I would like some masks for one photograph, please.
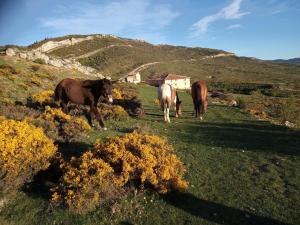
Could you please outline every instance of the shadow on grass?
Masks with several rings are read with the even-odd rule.
[[[163,200],[179,209],[181,209],[192,215],[215,223],[222,224],[230,225],[235,224],[242,225],[240,224],[251,225],[283,225],[286,224],[268,217],[260,216],[254,214],[249,212],[234,208],[230,207],[217,203],[212,202],[207,200],[200,199],[189,193],[182,193],[174,192],[163,196]]]
[[[241,149],[285,154],[288,155],[300,155],[300,131],[288,129],[284,127],[258,121],[257,123],[216,123],[198,122],[185,124],[183,128],[186,132],[180,134],[182,140],[189,143],[192,141],[211,146],[215,146]]]
[[[88,151],[92,146],[88,144],[81,142],[73,142],[69,143],[63,142],[59,142],[58,145],[58,151],[61,153],[64,160],[69,161],[71,157],[77,157],[81,156],[84,152]]]
[[[53,159],[53,161],[47,170],[41,171],[34,176],[33,181],[25,185],[22,190],[30,196],[38,198],[50,199],[51,197],[50,189],[57,186],[59,180],[62,174],[57,161]],[[92,146],[84,143],[76,142],[74,143],[58,143],[58,149],[65,161],[69,161],[73,156],[78,157],[80,156]]]

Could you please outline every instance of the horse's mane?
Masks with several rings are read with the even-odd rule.
[[[82,82],[82,87],[91,88],[98,84],[99,82],[99,80],[85,80],[83,81]]]

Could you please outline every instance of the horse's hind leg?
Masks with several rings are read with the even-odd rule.
[[[168,108],[167,106],[166,111],[167,122],[170,123],[169,112],[169,106]]]

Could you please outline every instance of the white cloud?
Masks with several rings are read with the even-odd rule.
[[[241,12],[240,9],[241,4],[243,0],[232,0],[231,4],[223,8],[218,12],[214,14],[201,18],[198,22],[194,23],[190,28],[191,32],[192,30],[191,37],[198,37],[204,35],[207,31],[209,26],[213,23],[219,20],[224,20],[238,19],[250,13],[248,12]]]
[[[155,36],[163,40],[163,28],[172,23],[175,18],[179,16],[179,13],[172,10],[170,5],[164,4],[150,4],[150,0],[141,0],[137,1],[133,0],[129,0],[123,1],[119,0],[117,1],[111,1],[105,4],[97,3],[84,3],[74,6],[70,6],[62,5],[58,8],[54,9],[57,15],[55,17],[45,18],[41,19],[42,25],[54,33],[59,35],[68,33],[81,34],[100,33],[120,35],[136,34],[139,38],[143,38],[142,34],[153,39],[148,41],[158,42],[155,38]]]
[[[243,28],[244,27],[240,24],[234,24],[227,27],[228,30],[235,29]]]

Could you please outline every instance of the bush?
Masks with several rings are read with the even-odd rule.
[[[33,85],[34,84],[38,86],[41,86],[42,85],[42,81],[36,77],[31,77],[30,81]]]
[[[0,121],[0,174],[1,178],[0,185],[0,189],[5,191],[18,189],[26,182],[30,181],[38,171],[47,169],[50,165],[50,161],[56,153],[57,149],[51,140],[44,134],[43,130],[25,122],[21,122],[5,119]]]
[[[112,105],[100,104],[99,109],[100,112],[104,119],[111,119],[119,121],[125,119],[127,119],[129,116],[127,112],[126,112],[122,106],[116,105]]]
[[[182,178],[185,171],[185,168],[183,164],[174,153],[171,145],[167,144],[166,140],[154,135],[140,134],[134,132],[124,136],[111,138],[104,143],[96,143],[93,150],[96,151],[97,155],[112,166],[114,171],[114,177],[113,179],[116,185],[123,186],[130,181],[136,180],[143,184],[150,184],[161,193],[165,193],[173,189],[181,191],[186,190],[188,183]]]
[[[24,118],[33,117],[31,118],[40,116],[40,112],[31,108],[26,107],[21,105],[16,105],[12,104],[10,105],[4,106],[0,106],[0,115],[4,115],[6,118],[20,121],[26,119]]]
[[[122,99],[122,96],[121,91],[115,88],[112,89],[113,99]]]
[[[49,105],[54,103],[54,91],[52,90],[47,90],[43,91],[39,93],[33,94],[31,97],[32,103],[38,104],[42,106]]]
[[[58,186],[52,189],[52,201],[56,203],[61,203],[65,204],[73,211],[77,213],[85,213],[93,209],[103,201],[115,197],[118,189],[128,184],[135,184],[137,183],[149,185],[157,190],[161,193],[165,193],[173,189],[183,191],[187,189],[188,183],[182,178],[186,168],[173,152],[172,146],[168,145],[165,140],[157,136],[144,134],[133,133],[124,136],[111,138],[103,143],[96,142],[92,150],[84,153],[80,158],[73,158],[69,162],[62,162],[61,166],[63,173]]]
[[[39,59],[35,59],[33,62],[40,64],[46,64],[45,61],[45,60],[38,58]],[[36,71],[37,71],[37,70],[36,69]]]
[[[279,112],[280,120],[283,122],[287,121],[295,123],[299,120],[300,115],[300,111],[299,106],[295,98],[289,98],[287,99],[282,101],[279,107]]]
[[[87,135],[91,128],[87,121],[81,118],[73,117],[64,113],[61,109],[56,109],[46,106],[45,111],[36,119],[31,120],[35,125],[43,127],[45,132],[54,139],[61,139],[68,142],[73,141],[79,140]]]
[[[242,109],[245,109],[246,107],[246,103],[244,99],[242,98],[237,98],[237,106]]]
[[[20,73],[20,71],[7,64],[4,64],[0,65],[0,75],[3,74],[1,75],[7,76],[12,74],[16,74],[15,75]]]
[[[61,177],[59,185],[51,190],[52,192],[52,202],[59,204],[62,203],[66,204],[70,209],[72,211],[81,214],[85,213],[92,210],[105,199],[109,196],[109,193],[113,191],[112,184],[111,186],[112,169],[109,164],[105,163],[102,159],[98,159],[94,157],[93,153],[89,152],[85,152],[81,157],[77,158],[73,157],[69,163],[64,162],[61,166],[63,172],[63,176]]]
[[[35,72],[39,71],[40,67],[39,65],[32,65],[31,68],[31,70]]]

